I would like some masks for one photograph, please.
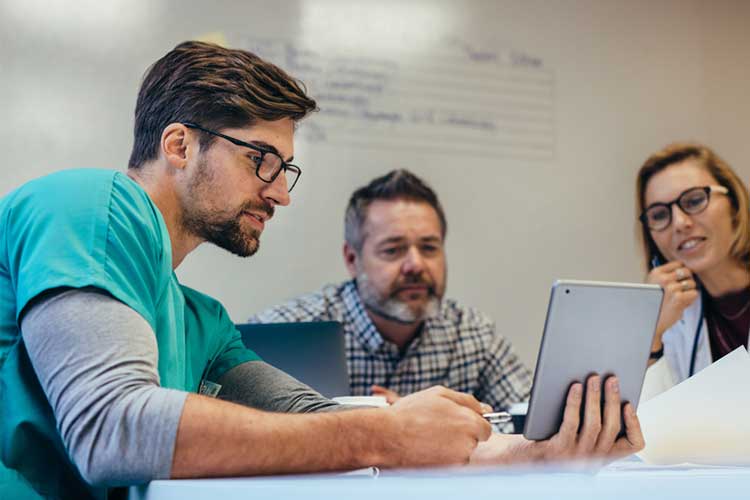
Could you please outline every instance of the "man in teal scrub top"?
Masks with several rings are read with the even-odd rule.
[[[106,170],[74,170],[61,172],[29,182],[0,199],[0,461],[0,497],[41,496],[73,498],[104,498],[113,487],[143,483],[153,479],[291,473],[348,469],[371,465],[388,467],[464,463],[471,461],[511,462],[593,455],[615,457],[635,452],[643,445],[636,415],[625,405],[626,438],[619,438],[620,402],[614,378],[607,383],[601,412],[597,378],[590,378],[582,427],[578,425],[583,392],[580,383],[572,387],[561,432],[548,441],[532,443],[517,437],[493,436],[481,413],[487,410],[471,396],[436,387],[404,398],[388,409],[337,411],[341,407],[263,362],[245,347],[221,304],[180,284],[173,271],[191,251],[206,240],[243,257],[257,252],[260,234],[278,206],[286,206],[301,170],[292,164],[294,124],[316,108],[300,83],[275,66],[247,52],[186,41],[150,67],[139,93],[135,116],[135,141],[127,174]]]

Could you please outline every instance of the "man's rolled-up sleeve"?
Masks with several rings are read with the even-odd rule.
[[[139,313],[99,289],[69,289],[40,298],[31,304],[22,320],[22,336],[35,371],[54,413],[59,431],[69,456],[87,482],[99,486],[111,486],[135,484],[169,477],[179,421],[187,393],[161,387],[157,368],[158,350],[154,333],[148,322]]]

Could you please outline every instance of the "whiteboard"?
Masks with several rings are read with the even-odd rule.
[[[242,260],[205,244],[187,258],[177,272],[182,281],[223,301],[235,322],[289,297],[347,278],[341,255],[344,207],[352,190],[393,168],[407,168],[426,179],[439,194],[448,216],[448,295],[488,313],[530,366],[535,362],[551,283],[558,278],[618,281],[643,280],[635,237],[634,174],[648,153],[675,139],[697,139],[714,146],[747,179],[750,174],[748,135],[750,110],[745,87],[750,80],[749,39],[750,4],[741,0],[583,1],[420,1],[290,0],[233,2],[163,1],[82,1],[57,4],[40,0],[0,0],[0,138],[3,154],[0,195],[31,178],[65,168],[84,167],[125,168],[132,141],[132,117],[139,81],[148,65],[182,40],[203,37],[258,51],[305,80],[322,111],[301,124],[294,148],[304,173],[288,207],[280,209],[264,233],[258,255]]]

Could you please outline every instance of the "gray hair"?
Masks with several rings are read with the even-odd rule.
[[[365,186],[358,189],[351,195],[345,214],[345,240],[357,253],[361,252],[365,237],[363,229],[369,206],[374,200],[405,200],[428,203],[436,212],[441,224],[441,234],[444,239],[447,231],[447,224],[444,212],[435,192],[424,182],[419,177],[404,169],[398,169],[375,179]]]

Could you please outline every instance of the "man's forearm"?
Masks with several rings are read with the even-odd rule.
[[[131,484],[169,477],[208,477],[341,470],[371,465],[411,467],[465,463],[478,442],[488,437],[490,426],[479,414],[482,410],[473,397],[437,387],[403,398],[389,408],[295,415],[264,412],[228,402],[159,387],[156,338],[148,323],[132,309],[107,295],[95,291],[71,290],[37,301],[21,320],[24,339],[36,373],[55,414],[63,441],[74,464],[90,483],[104,485]],[[248,398],[236,392],[238,402],[269,408],[300,409],[293,401],[273,406],[276,396],[272,393]],[[312,393],[302,406],[306,409],[341,408]],[[300,388],[300,394],[308,394],[307,389]]]
[[[355,469],[372,465],[391,465],[385,445],[395,436],[391,415],[383,410],[357,410],[349,412],[297,415],[267,413],[226,402],[191,394],[186,399],[178,429],[172,468],[172,478],[238,476]]]

